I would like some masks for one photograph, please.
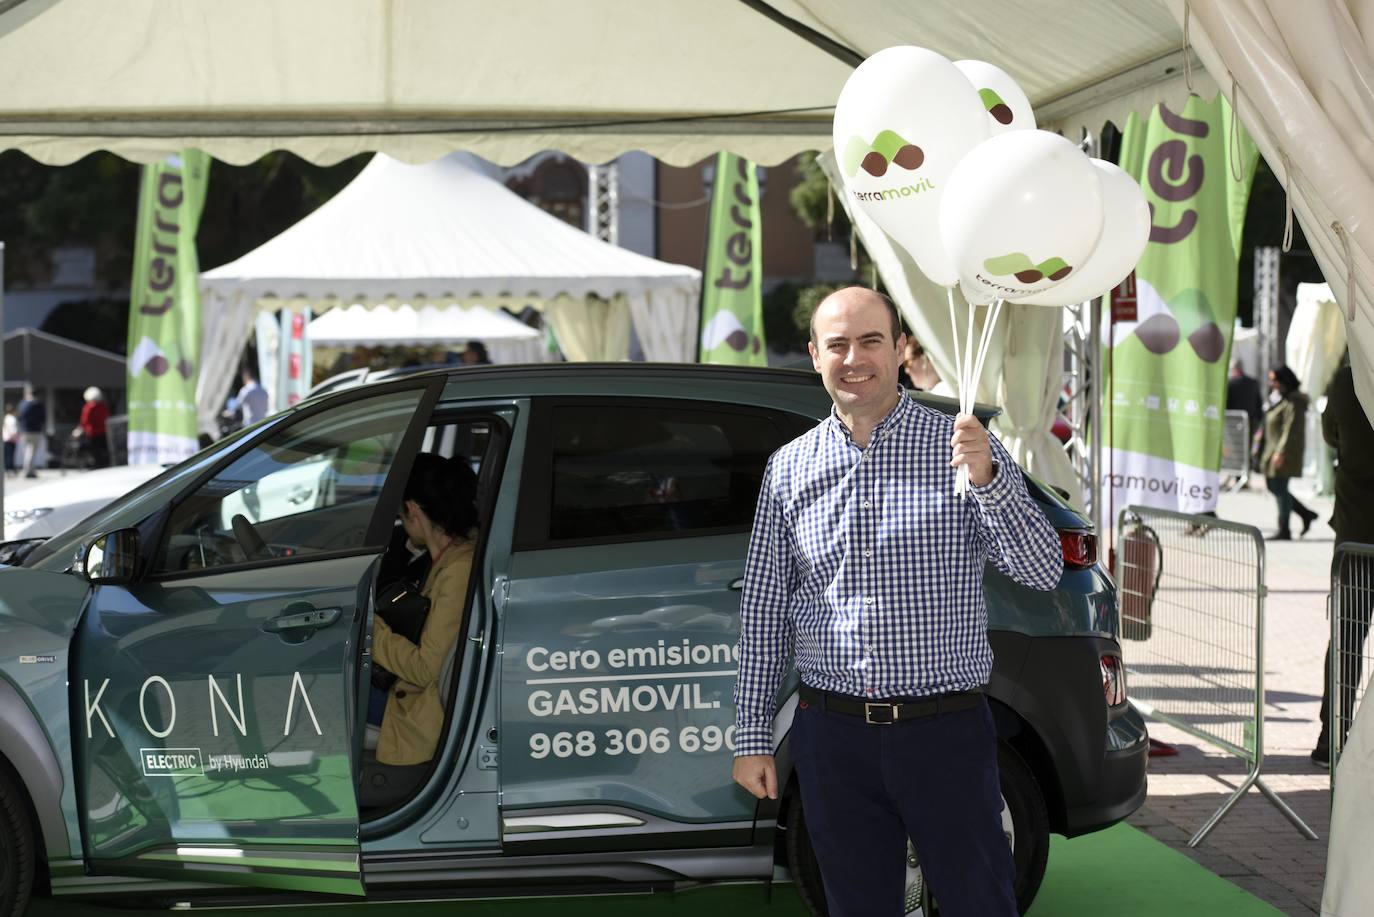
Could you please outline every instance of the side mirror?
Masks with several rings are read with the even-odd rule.
[[[137,530],[131,528],[118,530],[99,536],[88,544],[81,565],[82,574],[92,584],[125,584],[132,581],[136,567],[139,539]]]

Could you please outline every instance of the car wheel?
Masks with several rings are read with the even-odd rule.
[[[0,917],[19,917],[26,908],[33,884],[35,872],[35,855],[34,838],[26,803],[6,772],[0,767]]]
[[[1003,800],[1002,816],[1004,831],[1011,846],[1016,870],[1014,887],[1019,909],[1023,913],[1030,907],[1043,879],[1049,850],[1049,821],[1043,796],[1033,775],[1019,756],[1009,747],[999,742],[998,760]],[[794,883],[802,900],[816,917],[828,917],[823,881],[808,833],[800,792],[794,789],[789,798],[785,848]],[[931,902],[914,849],[907,843],[907,873],[904,898],[904,913],[913,917],[926,917],[939,913],[938,902]]]

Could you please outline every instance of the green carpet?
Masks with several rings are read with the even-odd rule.
[[[1129,825],[1120,825],[1076,840],[1053,838],[1047,873],[1039,895],[1027,917],[1175,917],[1179,915],[1218,917],[1283,917],[1281,912]],[[702,887],[668,894],[448,902],[421,904],[361,903],[348,907],[297,907],[284,912],[292,917],[343,917],[351,910],[355,915],[421,917],[638,917],[642,915],[707,915],[711,917],[806,917],[808,913],[790,884],[775,884],[769,904],[761,884]],[[120,911],[41,900],[30,909],[30,917],[111,917],[131,917],[142,912]],[[264,912],[260,909],[214,910],[215,917],[233,917]]]
[[[1053,836],[1045,881],[1027,917],[1077,917],[1081,915],[1109,914],[1113,917],[1169,917],[1176,915],[1206,915],[1210,917],[1282,917],[1282,912],[1130,825],[1120,824],[1110,829],[1071,840]]]

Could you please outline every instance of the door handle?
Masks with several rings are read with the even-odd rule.
[[[278,634],[294,630],[308,629],[313,630],[330,626],[342,616],[342,609],[338,607],[316,608],[305,603],[296,603],[287,607],[282,614],[263,622],[260,629],[266,633]]]
[[[732,591],[741,591],[745,581],[744,577],[739,577],[730,582],[727,588]]]

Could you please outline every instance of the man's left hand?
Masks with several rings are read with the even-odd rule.
[[[961,414],[956,417],[951,444],[952,456],[950,465],[956,468],[964,464],[969,468],[970,481],[977,486],[985,486],[992,481],[994,470],[988,433],[979,420],[971,415]]]

